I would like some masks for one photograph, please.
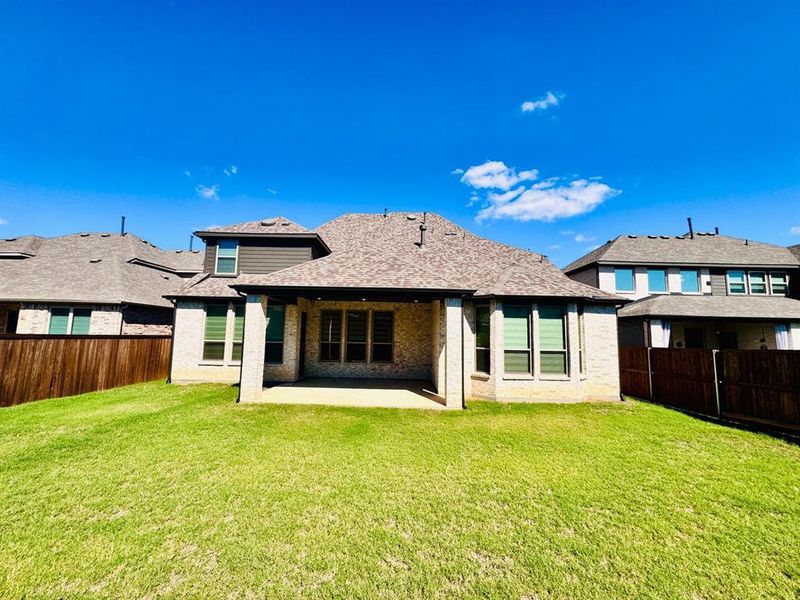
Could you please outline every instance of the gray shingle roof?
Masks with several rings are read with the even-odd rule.
[[[270,217],[254,221],[249,221],[231,225],[207,228],[201,231],[195,232],[200,238],[207,234],[234,234],[257,235],[279,235],[302,234],[312,234],[313,232],[290,220],[281,216],[276,217]]]
[[[777,319],[796,320],[800,319],[800,301],[786,297],[772,296],[691,296],[666,295],[648,297],[624,306],[618,312],[619,318],[643,317],[721,318],[764,319]]]
[[[800,262],[800,244],[790,246],[789,249],[797,258],[798,262]]]
[[[429,213],[424,217],[427,226],[425,246],[420,246],[420,225],[423,220],[423,213],[356,214],[351,212],[323,225],[316,230],[332,250],[330,256],[297,265],[266,275],[242,275],[235,285],[255,285],[281,287],[312,287],[438,289],[473,291],[480,296],[514,295],[518,296],[590,298],[607,301],[623,301],[619,297],[569,279],[544,256],[480,237],[435,213]]]
[[[162,250],[132,234],[119,235],[115,234],[86,233],[50,238],[20,238],[14,242],[21,248],[27,240],[35,240],[35,254],[28,258],[0,258],[0,299],[19,301],[97,303],[107,304],[128,303],[158,306],[170,306],[162,296],[180,285],[182,281],[181,275],[200,272],[202,268],[202,254],[198,252],[178,252]]]
[[[566,266],[563,270],[568,273],[595,263],[616,264],[622,263],[679,265],[732,266],[797,267],[800,263],[790,250],[780,246],[714,234],[695,234],[694,240],[687,236],[658,236],[626,235],[617,237]]]
[[[44,239],[38,236],[26,236],[19,238],[8,238],[0,240],[0,257],[28,257],[35,256]]]

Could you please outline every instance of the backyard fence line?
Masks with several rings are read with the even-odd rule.
[[[168,374],[172,336],[112,336],[0,335],[0,406],[8,406],[41,399],[73,395],[136,383],[166,378]]]
[[[800,352],[788,350],[704,350],[665,348],[620,348],[620,376],[622,393],[702,415],[751,423],[787,430],[800,431]]]

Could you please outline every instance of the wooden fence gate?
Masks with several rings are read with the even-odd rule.
[[[672,348],[620,348],[620,367],[621,389],[623,394],[654,401],[672,407],[709,416],[759,424],[783,429],[800,430],[800,352],[788,350],[696,350]]]

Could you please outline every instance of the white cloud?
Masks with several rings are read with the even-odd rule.
[[[474,189],[469,205],[475,204],[482,191],[484,203],[476,218],[480,221],[491,219],[510,219],[522,221],[536,220],[549,222],[590,212],[606,200],[622,192],[598,180],[576,178],[568,182],[556,177],[536,181],[539,172],[534,169],[519,172],[500,161],[490,161],[469,168],[461,178],[462,182]],[[563,235],[572,235],[577,243],[593,242],[593,237],[571,231],[561,231]]]
[[[523,181],[535,180],[538,176],[538,171],[534,170],[522,171],[518,173],[512,168],[507,167],[502,161],[488,161],[482,164],[470,167],[461,178],[462,182],[476,189],[496,189],[507,191],[512,187]]]
[[[192,172],[188,169],[184,169],[182,172],[183,175],[187,177],[191,177],[192,176]]]
[[[522,103],[521,108],[522,112],[533,112],[539,110],[545,110],[552,106],[558,106],[561,100],[564,98],[565,94],[561,92],[555,92],[547,90],[542,97],[534,101],[526,101]]]
[[[277,190],[276,190],[272,188],[267,188],[267,192],[273,195],[275,195],[278,193]]]
[[[790,227],[789,232],[793,235],[800,235],[800,225],[796,226],[794,226]]]
[[[238,174],[238,167],[235,165],[231,165],[231,166],[223,170],[223,173],[228,177],[232,177]]]
[[[195,189],[198,195],[203,199],[218,200],[219,196],[218,194],[220,186],[218,185],[206,186],[202,185],[198,185]]]
[[[548,250],[549,249],[553,250],[561,248],[561,245],[559,244],[552,244],[548,246]]]
[[[450,173],[452,175],[460,175],[464,173],[464,169],[460,168],[455,168],[457,169],[453,169]]]
[[[580,243],[585,243],[594,241],[596,238],[593,236],[588,236],[580,233],[576,235],[575,234],[574,240],[575,242]]]
[[[0,218],[0,225],[4,225],[8,224],[8,221],[6,219]]]

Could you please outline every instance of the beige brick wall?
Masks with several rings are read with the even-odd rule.
[[[122,327],[122,315],[118,306],[112,306],[96,306],[92,308],[89,331],[90,335],[120,335]]]
[[[93,306],[79,305],[69,305],[73,308],[88,308],[92,309],[89,331],[90,335],[119,335],[122,319],[118,305],[97,305]],[[44,334],[48,333],[50,304],[21,304],[17,333],[26,334]],[[62,307],[66,305],[59,304],[54,306]]]
[[[305,372],[306,376],[327,377],[401,378],[431,380],[432,312],[430,303],[347,302],[309,301],[301,300],[300,309],[308,314]],[[320,316],[322,310],[343,310],[394,311],[394,363],[372,363],[324,362],[319,360],[320,344]],[[343,333],[345,328],[345,318],[343,314]],[[344,344],[341,351],[344,359]]]
[[[239,363],[229,360],[216,363],[202,361],[203,343],[205,328],[205,306],[203,302],[179,301],[176,306],[175,327],[171,380],[176,383],[203,382],[237,383],[240,376],[240,368]],[[230,357],[230,352],[226,348],[226,356]]]
[[[122,310],[122,333],[125,335],[170,335],[172,328],[173,310],[170,308],[161,308],[148,306],[134,305],[126,305]]]
[[[49,309],[48,305],[36,304],[22,304],[20,308],[17,333],[24,334],[46,334],[49,320]]]

